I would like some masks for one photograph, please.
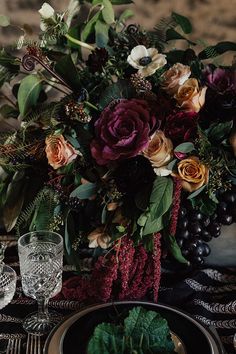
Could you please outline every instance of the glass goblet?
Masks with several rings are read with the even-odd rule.
[[[11,301],[15,293],[16,287],[16,282],[17,278],[16,273],[11,267],[3,263],[0,263],[0,309],[1,309],[8,305]]]
[[[23,322],[23,328],[29,333],[39,335],[43,335],[47,333],[55,326],[59,319],[59,316],[48,312],[48,300],[60,292],[62,285],[63,251],[63,238],[57,233],[44,230],[30,232],[21,236],[18,241],[18,248],[22,286],[25,295],[37,300],[38,306],[38,312],[28,315]]]

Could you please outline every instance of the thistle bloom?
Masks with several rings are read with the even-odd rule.
[[[166,56],[157,52],[159,51],[155,48],[148,48],[148,50],[145,46],[141,45],[137,45],[139,46],[134,47],[131,52],[127,59],[128,63],[133,67],[138,70],[139,75],[143,77],[145,77],[153,75],[156,71],[157,70],[162,67],[167,63]]]

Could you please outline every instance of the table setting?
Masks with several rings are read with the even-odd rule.
[[[194,29],[189,18],[173,11],[150,31],[132,22],[133,15],[129,0],[72,0],[63,13],[45,2],[38,11],[40,30],[31,41],[32,30],[26,25],[17,29],[22,32],[15,44],[0,51],[0,224],[0,353],[15,354],[141,354],[145,353],[182,354],[231,354],[235,352],[236,312],[235,230],[236,216],[236,85],[235,55],[229,63],[224,63],[224,56],[236,51],[235,42],[223,41],[210,46],[201,40],[193,40],[191,35]],[[0,14],[0,27],[16,26],[9,17]],[[127,5],[118,12],[115,5]]]

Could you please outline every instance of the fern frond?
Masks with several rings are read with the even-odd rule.
[[[33,201],[26,208],[21,214],[18,219],[16,226],[16,233],[19,237],[21,227],[25,227],[25,226],[30,224],[30,230],[37,229],[37,230],[42,229],[49,229],[50,224],[53,217],[55,208],[58,204],[58,198],[53,189],[46,187],[44,187],[37,195]]]
[[[168,18],[161,18],[158,24],[154,27],[156,38],[157,38],[159,42],[164,43],[166,42],[166,34],[168,29],[175,28],[177,25],[176,21],[171,17],[166,17]]]
[[[57,102],[58,103],[50,103],[49,105],[45,106],[40,106],[32,113],[31,113],[24,118],[24,129],[28,128],[28,127],[34,123],[39,123],[39,122],[45,125],[49,125],[50,127],[51,120],[58,116],[58,113],[61,106],[61,103]]]

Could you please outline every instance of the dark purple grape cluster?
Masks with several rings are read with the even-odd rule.
[[[218,198],[219,202],[216,211],[212,216],[208,216],[193,208],[189,202],[183,203],[183,205],[180,209],[178,222],[176,235],[176,239],[181,249],[183,256],[194,265],[200,265],[204,264],[204,258],[210,254],[211,250],[208,243],[214,238],[219,237],[221,233],[221,225],[229,225],[236,221],[236,191],[232,189],[219,194]]]

